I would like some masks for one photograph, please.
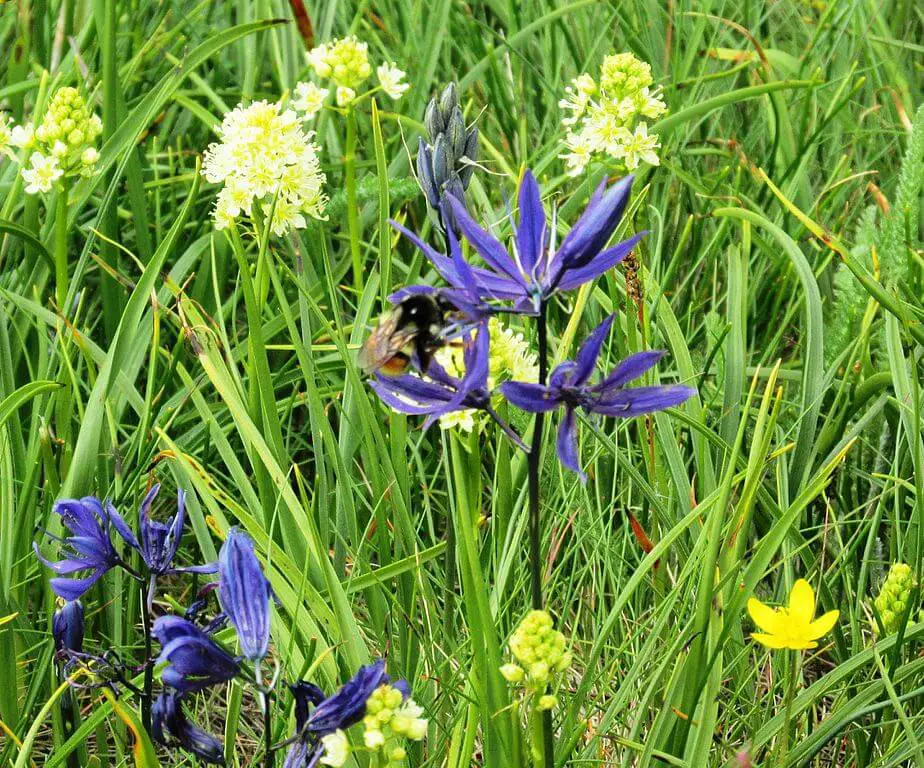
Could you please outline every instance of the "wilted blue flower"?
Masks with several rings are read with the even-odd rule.
[[[173,615],[156,618],[152,632],[162,647],[157,664],[167,663],[161,674],[164,683],[182,692],[199,691],[213,685],[224,683],[233,678],[240,671],[238,662],[198,627],[185,619]]]
[[[542,303],[557,291],[572,290],[594,279],[616,265],[627,255],[643,234],[639,234],[609,248],[604,247],[621,220],[629,199],[633,177],[627,176],[607,189],[605,178],[592,195],[585,210],[556,251],[550,254],[552,245],[538,186],[531,171],[526,170],[519,192],[519,219],[514,235],[514,251],[511,255],[503,243],[476,223],[462,203],[448,195],[448,203],[463,235],[488,265],[488,269],[472,267],[468,276],[459,273],[456,260],[437,252],[409,230],[393,222],[394,226],[415,243],[433,263],[442,276],[455,288],[467,289],[472,279],[483,300],[513,301],[517,309],[537,312]]]
[[[247,534],[234,527],[229,532],[219,554],[219,598],[224,612],[236,630],[244,657],[252,661],[263,659],[267,655],[270,636],[270,604],[271,588],[254,551],[254,543]]]
[[[591,386],[588,382],[595,369],[602,345],[616,316],[611,314],[584,341],[574,361],[566,361],[555,368],[550,376],[548,385],[522,382],[507,382],[501,385],[500,391],[508,401],[517,407],[530,412],[547,412],[563,405],[565,409],[557,437],[557,454],[562,464],[586,479],[580,467],[577,444],[576,408],[606,416],[629,417],[661,410],[683,402],[696,393],[695,389],[683,385],[663,386],[624,387],[626,383],[639,377],[651,368],[665,353],[658,351],[651,351],[634,354],[624,360],[598,384]]]
[[[320,759],[322,748],[321,744],[311,733],[308,728],[311,707],[319,704],[326,698],[324,692],[315,684],[305,681],[301,681],[289,686],[294,698],[294,711],[296,723],[295,739],[288,751],[284,764],[284,768],[304,768],[310,764],[309,759],[315,763]]]
[[[190,752],[207,764],[225,765],[223,745],[217,738],[198,727],[188,719],[182,705],[182,694],[177,692],[167,692],[161,694],[154,702],[152,710],[152,736],[155,741],[165,746],[177,746]]]
[[[178,572],[207,573],[214,573],[218,566],[214,563],[199,566],[173,567],[173,563],[181,541],[185,519],[185,494],[182,489],[178,489],[177,502],[177,512],[165,523],[153,520],[150,515],[151,506],[159,491],[161,485],[155,484],[146,495],[139,509],[139,523],[140,541],[128,530],[126,539],[131,546],[139,552],[150,573],[160,575]]]
[[[65,539],[57,539],[65,545],[63,560],[52,562],[43,557],[37,545],[33,544],[35,553],[39,560],[59,576],[50,580],[51,587],[57,595],[68,601],[77,600],[97,582],[108,570],[123,563],[112,543],[109,526],[114,526],[125,541],[130,542],[135,537],[113,506],[107,501],[104,505],[97,497],[85,497],[81,499],[62,499],[55,503],[53,511],[61,516],[63,523],[73,534]],[[89,575],[79,578],[62,578],[60,577],[88,570]]]
[[[52,632],[56,650],[60,651],[65,650],[79,653],[83,650],[84,630],[84,610],[82,604],[79,600],[68,601],[54,613],[52,621]]]

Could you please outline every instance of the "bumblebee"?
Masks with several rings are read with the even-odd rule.
[[[381,318],[377,326],[366,340],[359,352],[358,359],[359,366],[366,374],[377,372],[392,376],[400,375],[407,370],[415,356],[422,370],[426,370],[435,351],[447,343],[460,313],[454,305],[439,295],[415,294],[404,299]]]

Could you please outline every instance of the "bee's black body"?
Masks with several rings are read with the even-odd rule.
[[[379,372],[389,375],[397,375],[406,371],[415,356],[422,370],[426,370],[434,352],[447,342],[446,331],[451,322],[451,316],[459,311],[450,303],[438,295],[416,294],[404,299],[380,319],[379,324],[365,342],[359,354],[359,365],[366,373]]]

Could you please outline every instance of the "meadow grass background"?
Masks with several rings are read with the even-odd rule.
[[[304,40],[283,0],[245,2],[22,0],[0,4],[0,104],[18,123],[40,113],[56,86],[81,84],[106,123],[99,173],[71,193],[68,302],[57,307],[49,262],[55,217],[52,203],[24,193],[15,163],[0,163],[0,765],[62,765],[75,749],[86,766],[132,765],[124,729],[99,694],[82,695],[82,729],[66,744],[49,699],[58,685],[48,624],[54,600],[30,546],[61,495],[108,494],[131,517],[150,476],[189,490],[189,550],[214,558],[219,533],[238,523],[255,538],[280,602],[274,621],[274,652],[290,681],[307,672],[330,689],[373,656],[387,654],[390,673],[410,679],[432,722],[428,740],[409,754],[414,766],[511,766],[518,727],[496,673],[508,634],[528,608],[525,460],[493,430],[465,441],[387,411],[359,378],[354,354],[390,290],[434,273],[385,222],[390,215],[427,230],[426,208],[409,170],[426,103],[446,81],[457,80],[467,118],[481,128],[482,162],[469,196],[477,218],[507,232],[503,218],[523,167],[533,167],[565,233],[600,173],[571,180],[563,174],[560,99],[568,82],[612,52],[629,51],[651,64],[671,112],[659,122],[662,166],[639,173],[622,233],[650,230],[638,249],[643,298],[633,302],[620,269],[551,308],[551,352],[560,361],[607,312],[620,311],[606,361],[646,347],[669,350],[657,376],[697,386],[699,398],[653,418],[583,425],[582,456],[591,478],[585,486],[557,466],[550,441],[542,486],[547,605],[573,643],[574,667],[555,720],[560,765],[666,766],[768,765],[783,724],[784,658],[748,641],[747,595],[782,602],[796,577],[810,580],[824,609],[841,609],[839,624],[818,651],[803,656],[788,766],[924,766],[924,623],[911,621],[901,635],[876,636],[870,604],[890,562],[903,560],[921,577],[924,505],[921,374],[924,343],[920,194],[924,151],[922,7],[911,0],[732,2],[463,2],[447,0],[306,3],[316,42],[353,32],[368,43],[373,61],[392,60],[408,72],[411,91],[360,115],[357,169],[361,238],[350,243],[344,177],[345,122],[326,112],[315,125],[331,196],[328,220],[271,243],[264,261],[272,283],[261,313],[246,312],[240,266],[209,218],[216,190],[197,178],[197,161],[225,112],[241,101],[278,98],[308,73]],[[139,597],[127,577],[114,574],[86,602],[89,643],[102,648],[138,645]],[[233,686],[197,701],[197,717],[229,735],[231,765],[248,765],[261,731],[249,701]],[[631,531],[630,512],[656,545],[647,556]],[[456,520],[458,557],[446,557],[446,519]],[[290,732],[285,700],[274,726],[279,741]],[[170,598],[185,606],[191,588],[178,583]],[[182,755],[162,753],[163,765],[191,765]],[[364,265],[358,282],[351,268],[354,248]]]

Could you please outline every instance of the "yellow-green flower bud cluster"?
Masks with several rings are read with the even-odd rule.
[[[386,684],[375,690],[366,703],[366,714],[363,720],[364,733],[363,738],[366,748],[379,754],[382,766],[395,766],[402,765],[407,753],[403,745],[404,740],[421,741],[426,735],[428,722],[422,717],[423,709],[410,698],[406,698],[399,688]]]
[[[910,601],[914,599],[916,587],[916,583],[910,566],[904,563],[899,562],[892,565],[879,593],[874,602],[884,630],[886,634],[893,634],[898,630],[903,620]],[[919,612],[912,608],[909,618],[909,622],[914,622]]]
[[[308,60],[318,78],[332,81],[335,88],[337,106],[346,106],[355,100],[357,95],[356,91],[372,74],[372,65],[369,59],[368,45],[354,36],[349,36],[330,41],[314,48],[308,54]],[[381,88],[392,100],[400,99],[410,86],[404,80],[406,73],[391,62],[385,62],[375,69]]]
[[[660,146],[657,136],[648,132],[647,120],[659,117],[667,110],[658,89],[652,89],[653,79],[650,66],[628,52],[605,56],[599,75],[599,83],[589,73],[583,73],[565,89],[565,97],[558,105],[569,113],[561,121],[569,128],[565,141],[567,151],[561,155],[570,175],[579,175],[593,158],[614,160],[619,167],[632,171],[642,162],[652,165],[659,165],[657,150]]]
[[[99,117],[90,111],[83,97],[75,87],[62,87],[55,92],[39,126],[35,131],[34,137],[38,150],[45,155],[55,157],[65,173],[77,171],[86,174],[90,173],[99,156],[96,143],[102,131],[102,123]]]
[[[38,127],[34,130],[31,124],[11,126],[6,117],[0,117],[0,152],[18,160],[11,147],[29,151],[21,171],[26,194],[49,193],[59,179],[80,175],[91,176],[99,158],[99,153],[96,143],[102,131],[101,119],[91,112],[80,92],[74,87],[62,87],[55,92]]]
[[[546,611],[532,610],[520,623],[510,638],[509,648],[516,662],[503,665],[500,669],[502,676],[512,685],[524,688],[534,695],[536,708],[542,710],[552,709],[558,702],[554,692],[560,682],[562,674],[569,668],[573,657],[566,649],[566,638],[561,632],[555,629],[553,619]]]

